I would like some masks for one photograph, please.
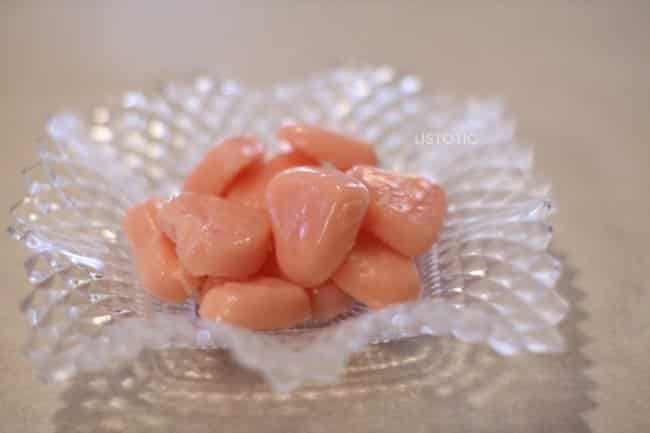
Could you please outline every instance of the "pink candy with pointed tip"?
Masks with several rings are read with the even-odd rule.
[[[377,157],[373,146],[361,140],[314,126],[306,125],[291,125],[282,127],[278,131],[278,137],[286,141],[296,150],[316,160],[329,162],[341,170],[346,170],[357,164],[377,165]]]
[[[340,265],[352,247],[368,206],[369,198],[367,189],[361,182],[334,169],[301,167],[284,171],[273,178],[267,188],[266,199],[275,241],[275,250],[278,264],[283,273],[292,281],[304,287],[313,287],[325,282]]]
[[[160,210],[159,219],[162,230],[176,243],[176,251],[181,262],[190,273],[200,276],[205,275],[239,279],[248,277],[254,274],[262,267],[271,249],[271,230],[267,219],[263,213],[254,209],[210,195],[194,193],[183,193],[166,203]]]
[[[221,195],[237,176],[241,172],[255,163],[261,161],[263,157],[264,147],[254,136],[234,136],[226,139],[212,148],[187,177],[183,186],[183,191],[210,194]]]
[[[390,305],[417,300],[422,290],[418,272],[414,260],[397,253],[369,235],[363,233],[360,234],[354,247],[343,264],[331,278],[339,288],[354,298],[374,309],[379,309]]]
[[[415,256],[426,252],[437,240],[447,209],[445,194],[440,187],[424,177],[401,174],[367,166],[356,166],[346,173],[360,180],[368,187],[371,199],[363,227],[396,251],[407,256]]]
[[[311,316],[310,300],[304,289],[291,283],[276,278],[264,277],[258,277],[245,282],[229,282],[211,287],[204,296],[199,312],[202,318],[212,320],[221,320],[231,324],[257,330],[270,330],[291,327],[308,320]]]
[[[174,245],[162,232],[157,220],[161,200],[151,199],[129,208],[123,221],[123,227],[126,234],[131,243],[136,260],[136,268],[143,285],[154,294],[165,301],[178,303],[184,301],[197,290],[201,283],[200,279],[188,274],[181,265],[175,251]]]

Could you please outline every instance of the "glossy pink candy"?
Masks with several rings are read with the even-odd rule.
[[[309,298],[304,289],[289,282],[269,277],[258,277],[244,282],[227,282],[223,284],[219,283],[209,288],[203,298],[199,312],[200,316],[205,319],[224,321],[231,324],[257,330],[266,330],[286,328],[302,323],[311,317],[311,310]]]
[[[259,270],[266,260],[271,249],[271,230],[267,219],[262,212],[240,204],[206,194],[184,193],[169,201],[161,208],[159,216],[161,228],[176,244],[176,251],[183,266],[191,273],[198,276],[215,276],[239,279],[251,276]]]
[[[278,131],[278,137],[286,141],[296,150],[315,160],[329,162],[341,170],[346,170],[357,164],[376,165],[377,157],[374,149],[370,144],[358,139],[314,126],[306,125],[291,125],[282,127]]]
[[[363,224],[363,229],[368,231],[398,252],[407,256],[415,256],[425,252],[436,242],[443,223],[447,208],[445,194],[440,187],[424,177],[400,174],[369,166],[357,166],[347,172],[351,176],[360,180],[366,185],[370,193],[370,202],[367,214]]]
[[[205,156],[193,169],[184,182],[183,191],[217,195],[221,195],[226,189],[241,172],[255,163],[261,161],[263,157],[264,147],[254,136],[234,136],[226,139],[211,149]]]
[[[369,198],[367,189],[361,182],[334,169],[301,167],[284,171],[273,178],[267,188],[266,197],[275,243],[275,251],[279,268],[287,278],[303,287],[314,287],[325,282],[341,264],[352,247],[368,206]]]
[[[414,259],[400,255],[379,241],[362,232],[358,238],[354,247],[341,267],[337,270],[332,279],[339,288],[354,298],[374,309],[379,309],[390,305],[417,300],[422,290],[419,276]]]
[[[201,284],[201,280],[189,274],[182,266],[176,254],[174,244],[163,234],[157,220],[159,209],[162,203],[160,200],[150,199],[129,209],[123,221],[123,228],[133,248],[133,252],[136,260],[136,268],[143,286],[163,300],[176,303],[185,301],[189,296],[194,294]]]

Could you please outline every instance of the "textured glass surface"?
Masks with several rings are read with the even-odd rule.
[[[98,370],[136,359],[143,349],[226,349],[241,364],[258,371],[278,390],[288,390],[310,382],[334,382],[350,355],[373,343],[419,335],[449,335],[466,342],[486,343],[501,355],[562,350],[564,342],[556,327],[568,312],[569,304],[553,289],[560,274],[560,262],[547,252],[552,230],[546,218],[553,212],[549,184],[533,175],[531,150],[516,141],[513,123],[499,103],[479,100],[461,101],[427,93],[417,77],[398,75],[391,67],[334,69],[308,80],[277,85],[267,91],[251,90],[234,81],[202,77],[190,82],[173,82],[154,93],[127,92],[118,102],[82,113],[63,112],[50,119],[37,163],[24,170],[28,190],[23,200],[12,208],[14,222],[9,231],[32,251],[24,266],[33,289],[21,306],[32,328],[26,351],[46,380],[64,380],[84,370]],[[417,259],[425,290],[420,301],[372,313],[358,306],[353,312],[327,323],[311,323],[295,329],[262,334],[198,319],[193,302],[175,306],[160,303],[138,284],[128,245],[119,227],[126,208],[147,196],[168,194],[176,190],[185,174],[215,140],[232,133],[249,132],[259,135],[274,153],[283,147],[273,135],[278,125],[291,120],[310,122],[361,136],[375,144],[383,165],[396,170],[426,174],[445,186],[449,197],[449,215],[437,246]]]

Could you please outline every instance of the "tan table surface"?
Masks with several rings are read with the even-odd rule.
[[[151,431],[478,431],[639,433],[650,430],[650,204],[650,3],[643,1],[608,2],[577,0],[532,7],[520,2],[484,2],[476,9],[463,2],[294,2],[246,2],[217,5],[210,2],[57,2],[5,1],[0,3],[0,139],[3,207],[19,199],[23,185],[17,171],[35,159],[34,144],[48,114],[65,107],[87,106],[127,89],[151,89],[158,80],[208,71],[258,84],[300,77],[349,60],[392,65],[421,75],[429,87],[455,91],[462,96],[500,96],[517,117],[520,137],[536,145],[539,171],[553,180],[560,213],[556,216],[553,249],[566,260],[570,272],[561,289],[577,306],[563,327],[571,345],[567,354],[502,360],[481,349],[462,348],[463,358],[446,362],[483,368],[468,358],[468,352],[498,367],[500,373],[465,391],[452,392],[469,380],[466,372],[444,368],[455,380],[438,387],[434,371],[426,385],[391,389],[364,396],[308,402],[259,415],[251,409],[222,406],[181,419],[172,404],[139,409],[149,415]],[[129,407],[120,409],[120,400],[104,400],[117,408],[110,417],[89,415],[83,403],[86,383],[80,380],[66,386],[43,386],[20,354],[27,328],[16,307],[28,289],[21,265],[24,252],[5,237],[1,239],[3,295],[0,316],[0,432],[131,431]],[[9,223],[3,212],[2,227]]]

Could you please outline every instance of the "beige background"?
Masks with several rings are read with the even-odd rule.
[[[3,207],[19,199],[23,188],[18,169],[34,160],[34,145],[48,114],[65,107],[83,107],[130,88],[151,89],[158,80],[207,72],[236,77],[257,85],[302,76],[348,60],[391,65],[420,74],[428,85],[464,95],[501,97],[518,119],[520,136],[536,145],[539,171],[553,180],[560,212],[555,218],[554,250],[566,260],[570,271],[562,290],[578,306],[563,328],[572,344],[568,354],[554,357],[523,357],[515,361],[495,361],[503,371],[519,371],[498,385],[488,377],[492,394],[465,392],[446,399],[442,387],[375,393],[349,405],[338,400],[255,417],[233,412],[205,411],[180,424],[172,406],[142,409],[163,423],[160,431],[205,431],[376,431],[381,430],[421,431],[650,432],[650,199],[650,3],[641,1],[601,2],[582,0],[547,2],[546,6],[526,6],[519,2],[482,2],[478,9],[463,2],[397,2],[377,2],[235,2],[218,5],[207,2],[0,2],[0,139]],[[66,386],[42,386],[19,354],[27,329],[16,308],[28,289],[21,265],[23,253],[16,244],[2,237],[2,279],[4,286],[0,315],[0,432],[67,432],[88,427],[89,431],[130,430],[128,408],[102,419],[83,413],[83,381]],[[2,226],[9,224],[7,214],[2,214]]]

